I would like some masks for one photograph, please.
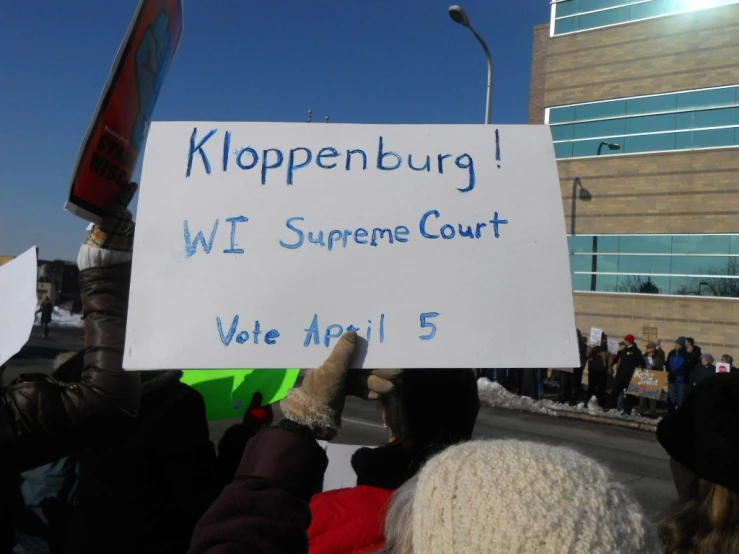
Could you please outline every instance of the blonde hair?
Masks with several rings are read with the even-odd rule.
[[[413,506],[418,480],[418,474],[401,486],[393,495],[389,509],[387,513],[385,527],[386,549],[383,551],[387,554],[413,554],[412,534],[413,530],[412,522],[413,512]]]
[[[681,504],[659,523],[659,534],[665,554],[739,554],[739,494],[719,485],[701,479],[697,496]]]

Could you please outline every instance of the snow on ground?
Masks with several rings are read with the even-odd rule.
[[[545,399],[541,400],[534,400],[528,397],[519,396],[510,392],[498,383],[492,382],[485,378],[479,378],[478,383],[478,389],[481,402],[485,405],[492,407],[523,411],[552,416],[557,416],[564,412],[584,414],[592,416],[653,425],[658,423],[660,419],[651,419],[640,416],[634,413],[630,416],[620,413],[616,410],[605,412],[599,407],[595,398],[591,398],[590,403],[586,407],[583,402],[576,406],[572,406]]]
[[[83,327],[84,325],[81,314],[71,314],[68,310],[57,307],[54,307],[50,327],[59,326]],[[34,325],[39,326],[40,324],[40,314],[37,314]],[[40,308],[37,305],[37,310]]]

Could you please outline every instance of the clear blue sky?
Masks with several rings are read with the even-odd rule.
[[[184,36],[154,112],[154,120],[305,121],[308,108],[320,124],[326,114],[335,122],[384,123],[480,123],[484,118],[486,68],[483,52],[470,32],[452,22],[446,13],[450,0],[185,0]],[[62,209],[76,155],[118,48],[138,1],[134,0],[8,0],[0,3],[0,129],[0,255],[15,255],[37,243],[42,258],[75,259],[87,223]],[[478,31],[485,37],[495,58],[494,123],[523,123],[527,121],[533,25],[549,21],[549,0],[469,0],[463,3]]]

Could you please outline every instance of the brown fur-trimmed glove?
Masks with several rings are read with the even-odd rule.
[[[394,391],[394,381],[398,379],[402,374],[402,369],[358,369],[349,371],[347,379],[347,394],[359,397],[365,400],[376,400]]]
[[[317,439],[331,440],[337,436],[341,426],[341,414],[344,408],[347,389],[347,374],[357,346],[357,334],[353,331],[344,334],[336,345],[327,359],[319,368],[308,371],[300,387],[291,389],[287,397],[279,404],[286,418],[309,428]]]

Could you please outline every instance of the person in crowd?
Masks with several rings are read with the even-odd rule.
[[[739,368],[736,368],[733,363],[734,363],[734,357],[729,354],[724,354],[721,358],[721,362],[730,364],[730,372],[732,373],[739,372]]]
[[[625,392],[632,378],[636,368],[644,368],[645,364],[643,356],[637,346],[633,335],[627,335],[624,339],[624,349],[619,353],[618,360],[618,367],[606,408],[609,410],[617,408],[619,396]],[[624,412],[629,415],[632,410],[632,400],[624,395]]]
[[[253,396],[252,400],[242,419],[242,422],[227,429],[219,443],[218,450],[218,473],[222,488],[231,482],[234,478],[247,442],[263,428],[273,422],[274,416],[271,405],[262,406],[263,398],[261,393],[257,392]]]
[[[715,360],[713,356],[709,353],[705,353],[701,355],[701,364],[691,372],[691,388],[693,388],[700,382],[706,378],[716,373],[716,368],[714,364]]]
[[[85,351],[81,356],[83,367],[80,379],[74,383],[62,382],[46,374],[25,374],[1,389],[0,401],[0,472],[4,491],[0,491],[0,513],[15,515],[16,511],[12,505],[18,497],[18,476],[20,472],[58,460],[94,435],[90,430],[94,422],[118,421],[133,418],[139,410],[140,386],[138,374],[124,372],[122,366],[133,232],[131,214],[125,209],[136,189],[135,183],[123,189],[111,214],[92,230],[78,257],[80,286],[85,320]],[[0,543],[7,546],[12,540],[14,521],[9,517],[2,519]]]
[[[612,369],[613,365],[613,360],[607,349],[607,340],[604,335],[600,345],[592,347],[588,361],[588,387],[587,392],[586,405],[589,403],[591,398],[595,397],[598,403],[601,408],[605,407],[607,396],[606,396],[608,376]]]
[[[695,340],[691,337],[686,337],[686,351],[689,357],[689,373],[699,369],[702,364],[701,359],[702,353],[702,349],[695,344]],[[688,383],[692,382],[692,378],[688,378]]]
[[[576,330],[579,355],[579,367],[573,368],[573,372],[560,371],[560,389],[558,399],[559,403],[567,403],[571,405],[576,405],[580,395],[582,387],[582,382],[584,370],[587,359],[587,338],[583,336],[579,328]]]
[[[327,455],[317,440],[332,440],[339,434],[346,395],[354,395],[371,401],[393,392],[395,380],[400,372],[388,370],[367,371],[349,370],[357,345],[357,333],[351,330],[341,337],[322,366],[308,372],[299,387],[293,388],[281,403],[284,419],[262,430],[248,442],[234,480],[221,493],[196,526],[189,550],[191,554],[228,552],[232,554],[262,552],[273,554],[296,554],[308,552],[308,529],[311,521],[310,500],[320,487],[328,464]]]
[[[664,354],[661,350],[657,348],[657,344],[653,342],[649,342],[645,348],[645,365],[646,369],[651,369],[657,371],[665,371],[665,361]],[[640,405],[639,409],[639,413],[643,416],[657,418],[657,398],[650,398],[640,397],[639,400]]]
[[[44,338],[48,338],[50,332],[49,325],[52,320],[53,305],[49,297],[45,296],[42,301],[38,311],[37,310],[36,314],[41,314],[40,320],[43,336]]]
[[[210,439],[204,399],[198,391],[180,381],[182,371],[141,371],[141,399],[136,418],[119,421],[102,420],[91,429],[90,437],[73,452],[78,468],[78,480],[74,496],[74,509],[69,523],[65,546],[69,554],[89,554],[106,553],[173,554],[186,552],[195,524],[220,492],[215,450]],[[82,356],[76,356],[67,363],[78,362],[78,372],[83,370]]]
[[[400,488],[393,497],[386,519],[386,554],[513,553],[525,554],[558,553],[602,553],[657,554],[661,551],[657,534],[644,511],[626,487],[603,465],[571,449],[515,440],[469,441],[449,448],[430,460],[419,473]]]
[[[657,438],[670,457],[673,474],[680,499],[673,509],[658,525],[664,554],[703,553],[733,553],[739,551],[739,474],[736,469],[739,465],[737,405],[739,405],[739,373],[708,376],[696,387],[680,410],[667,416],[658,425]]]
[[[668,406],[670,412],[677,410],[683,405],[687,396],[690,383],[690,354],[686,351],[687,339],[684,337],[679,337],[676,341],[673,350],[669,353],[666,364],[666,368],[668,372],[668,395],[669,399]]]
[[[308,532],[311,554],[345,554],[359,552],[374,552],[384,548],[384,528],[385,512],[393,492],[418,471],[429,457],[452,444],[471,439],[479,408],[478,388],[473,371],[463,369],[405,369],[395,383],[394,391],[380,399],[383,421],[388,430],[388,445],[377,448],[361,448],[352,456],[351,464],[357,475],[357,487],[329,491],[316,495],[311,502],[312,523]]]

